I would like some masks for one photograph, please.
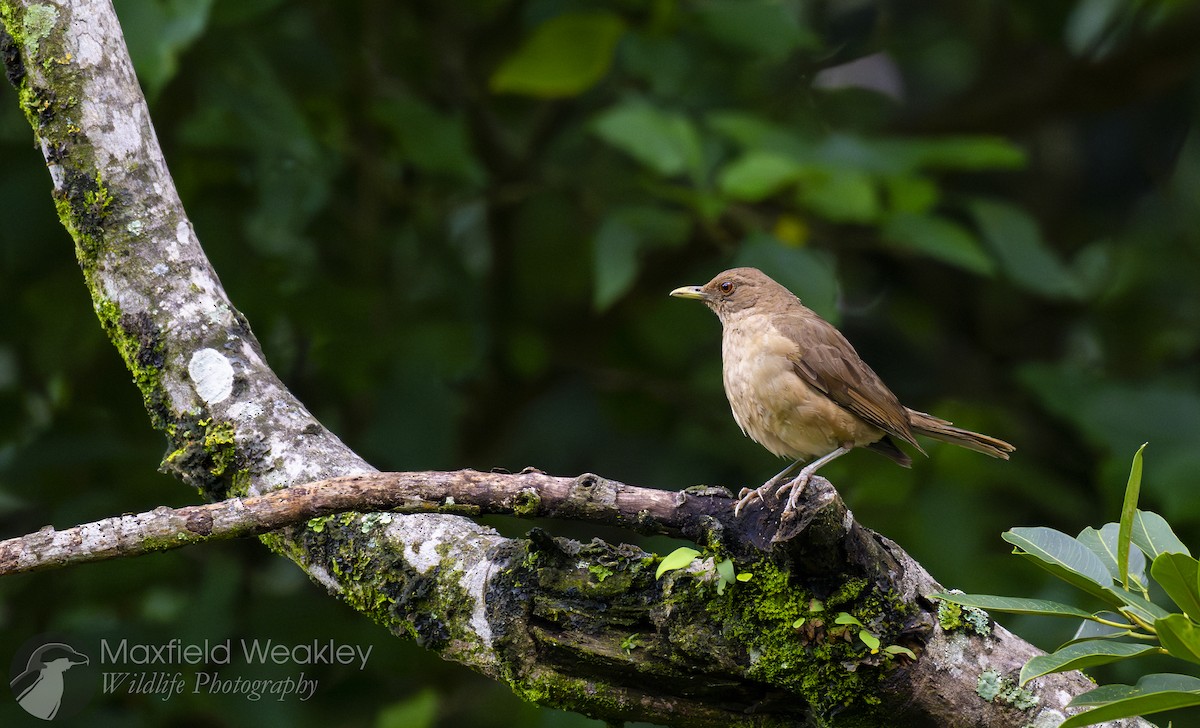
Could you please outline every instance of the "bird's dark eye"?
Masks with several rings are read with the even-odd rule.
[[[728,295],[734,291],[735,285],[732,281],[727,280],[720,283],[718,287],[723,294]]]

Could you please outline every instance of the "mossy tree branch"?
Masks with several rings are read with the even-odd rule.
[[[720,513],[700,514],[680,531],[710,549],[711,554],[659,580],[653,575],[656,558],[633,547],[559,540],[535,528],[527,539],[509,539],[460,515],[347,512],[272,531],[262,540],[297,563],[316,581],[392,631],[508,685],[530,700],[611,720],[638,719],[678,725],[757,725],[842,724],[988,726],[1052,723],[1071,696],[1092,687],[1078,674],[1042,677],[1016,700],[983,700],[975,690],[985,668],[1012,676],[1035,649],[997,626],[987,637],[943,630],[923,596],[938,588],[928,574],[893,543],[857,525],[828,483],[818,480],[806,490],[802,521],[779,525],[760,509],[736,523]],[[315,481],[370,473],[373,469],[312,417],[270,370],[245,318],[232,306],[196,237],[165,165],[110,0],[0,0],[0,55],[48,166],[58,213],[71,238],[98,317],[133,375],[154,425],[171,443],[162,467],[213,500],[258,496]],[[830,618],[844,611],[884,644],[908,647],[918,659],[870,652],[855,629]],[[722,574],[726,556],[750,581],[730,581]],[[606,502],[594,496],[577,518]]]

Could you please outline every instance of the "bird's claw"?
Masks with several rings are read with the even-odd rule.
[[[782,498],[786,492],[789,496],[783,512],[786,513],[796,510],[799,497],[803,492],[811,476],[803,472],[775,489],[773,494],[776,499]],[[757,499],[766,504],[767,498],[775,484],[775,478],[756,489],[744,488],[739,492],[738,499],[734,509],[734,517],[739,517],[743,509]]]
[[[738,500],[735,505],[734,512],[735,517],[739,517],[742,510],[756,499],[761,500],[765,505],[766,497],[770,493],[769,482],[755,489],[747,488],[743,488],[739,493]]]

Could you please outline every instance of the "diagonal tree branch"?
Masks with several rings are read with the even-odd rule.
[[[509,539],[460,515],[351,513],[309,519],[262,536],[270,547],[294,560],[317,582],[390,630],[508,685],[526,699],[615,721],[633,719],[698,726],[836,724],[991,726],[1054,722],[1070,697],[1092,687],[1079,673],[1041,677],[1014,701],[985,701],[974,690],[985,668],[1010,676],[1037,650],[999,627],[974,637],[939,625],[926,595],[939,587],[928,574],[895,544],[857,524],[827,482],[816,481],[805,491],[802,520],[780,525],[759,509],[735,524],[721,513],[698,513],[680,523],[680,533],[707,547],[705,556],[659,580],[654,575],[655,558],[634,547],[558,540],[535,528],[526,539]],[[367,474],[373,469],[312,417],[270,370],[245,318],[233,307],[202,250],[170,178],[109,0],[0,0],[0,54],[48,165],[59,216],[70,235],[98,317],[132,373],[154,425],[171,443],[162,467],[214,500],[254,497],[316,481]],[[572,519],[593,517],[621,502],[619,487],[595,478],[587,498],[563,500]],[[848,626],[835,623],[825,610],[846,611],[883,642],[912,649],[916,660],[871,652]],[[748,581],[729,580],[726,563],[751,576]],[[668,518],[655,514],[652,501],[636,519]],[[719,498],[685,498],[684,503],[719,503]],[[237,511],[239,501],[230,501],[215,512]],[[470,481],[441,482],[450,492]],[[583,487],[581,478],[555,487]]]

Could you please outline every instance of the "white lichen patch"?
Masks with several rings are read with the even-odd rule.
[[[251,401],[239,401],[230,405],[226,413],[228,417],[236,422],[247,422],[255,419],[263,414],[264,409],[259,403]]]
[[[233,367],[227,358],[215,349],[205,348],[195,352],[189,361],[188,372],[195,386],[197,395],[209,405],[213,405],[223,401],[231,395],[234,376]]]

